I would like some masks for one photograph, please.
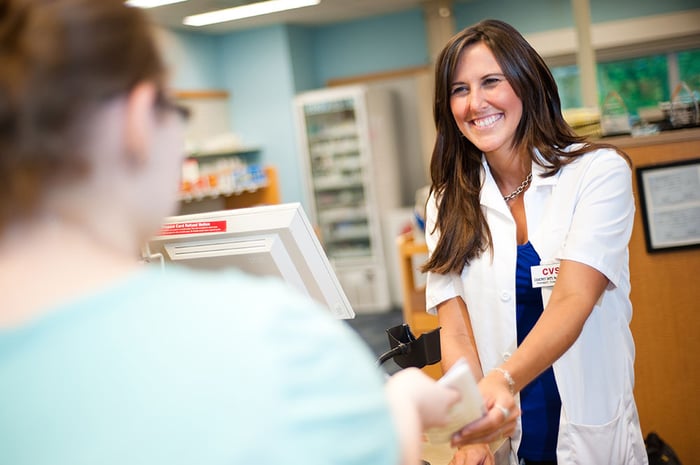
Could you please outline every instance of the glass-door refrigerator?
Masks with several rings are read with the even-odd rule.
[[[305,92],[295,98],[296,118],[299,130],[300,151],[304,168],[309,214],[318,229],[320,239],[339,279],[355,311],[359,313],[383,312],[391,309],[390,274],[398,265],[387,261],[387,247],[397,247],[392,241],[383,242],[382,222],[390,210],[400,207],[400,189],[398,177],[398,160],[393,98],[389,91],[363,86],[348,86]]]

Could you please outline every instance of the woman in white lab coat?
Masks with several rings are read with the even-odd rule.
[[[610,145],[589,143],[578,137],[563,119],[556,84],[544,61],[514,28],[500,21],[486,20],[455,35],[443,49],[436,66],[435,117],[437,136],[431,163],[432,188],[427,207],[428,278],[426,294],[428,310],[437,313],[441,327],[442,359],[446,368],[464,356],[477,376],[489,412],[483,419],[467,427],[452,439],[458,447],[453,464],[494,463],[488,444],[502,437],[502,427],[522,412],[511,440],[510,464],[645,464],[647,459],[633,396],[634,345],[628,324],[631,318],[628,249],[635,208],[627,157]]]

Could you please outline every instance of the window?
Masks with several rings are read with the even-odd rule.
[[[598,64],[597,69],[599,104],[601,104],[610,91],[616,91],[624,102],[630,114],[636,114],[639,108],[657,106],[660,101],[668,101],[670,97],[669,90],[668,68],[666,55],[656,55],[647,57]]]
[[[580,77],[577,65],[555,67],[551,69],[554,78],[557,83],[562,107],[563,109],[574,108],[578,108],[583,105],[580,90]]]
[[[671,54],[662,54],[597,64],[597,73],[599,106],[610,91],[616,91],[623,99],[631,115],[637,114],[639,108],[657,106],[660,101],[669,101],[672,88],[677,84],[676,79],[683,81],[700,97],[700,49],[677,52],[675,56]],[[582,107],[582,100],[580,94],[580,77],[577,65],[552,67],[552,73],[558,85],[563,109]]]
[[[690,88],[696,92],[696,96],[700,91],[700,49],[678,52],[677,56],[679,71],[679,76],[680,80],[686,83]]]

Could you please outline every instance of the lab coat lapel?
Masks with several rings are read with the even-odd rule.
[[[480,202],[483,207],[499,213],[512,220],[512,216],[505,201],[490,171],[490,169],[485,157],[482,154],[482,171],[481,175],[482,183]]]

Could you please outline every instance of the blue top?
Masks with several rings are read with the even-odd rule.
[[[552,367],[550,367],[520,391],[523,435],[518,452],[519,458],[536,461],[556,460],[556,450],[561,404]],[[518,246],[516,273],[516,313],[518,346],[525,339],[543,312],[541,289],[532,287],[531,278],[531,267],[540,265],[540,256],[529,241],[525,244]]]
[[[106,289],[51,310],[42,317],[13,330],[0,330],[0,464],[22,465],[254,464],[258,465],[303,464],[393,465],[399,461],[399,445],[384,393],[384,379],[372,355],[357,334],[307,298],[297,294],[277,280],[250,277],[238,272],[209,273],[170,269],[164,273],[157,270],[140,271]]]

